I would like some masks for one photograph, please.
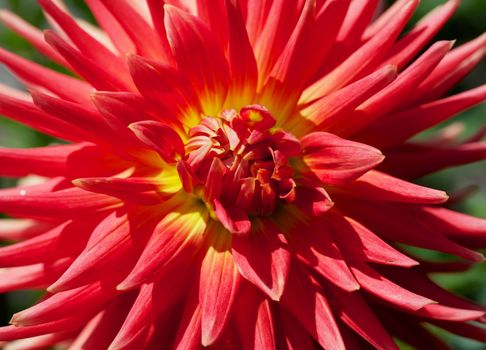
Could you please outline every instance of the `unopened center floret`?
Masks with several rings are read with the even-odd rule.
[[[222,210],[228,215],[235,212],[253,215],[268,215],[272,213],[278,200],[294,201],[296,184],[293,178],[294,172],[289,163],[289,158],[299,156],[301,151],[299,141],[292,135],[274,128],[275,120],[265,107],[253,105],[242,108],[239,112],[232,110],[226,110],[217,117],[205,117],[200,124],[190,130],[190,138],[185,146],[186,156],[184,167],[186,172],[190,174],[192,182],[197,185],[192,188],[192,192],[199,191],[207,203],[214,208],[218,216],[218,211]]]

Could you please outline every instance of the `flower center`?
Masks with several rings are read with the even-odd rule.
[[[210,208],[214,209],[217,217],[222,221],[220,216],[243,215],[268,215],[273,212],[278,200],[292,202],[295,198],[296,183],[293,178],[294,172],[289,163],[289,158],[299,156],[301,152],[300,142],[293,135],[274,128],[275,120],[268,110],[258,105],[251,105],[243,108],[238,112],[234,110],[225,110],[217,117],[205,117],[200,124],[192,128],[189,133],[190,138],[185,146],[186,158],[178,164],[179,173],[187,191],[201,195]]]

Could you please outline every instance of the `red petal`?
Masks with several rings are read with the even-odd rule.
[[[72,260],[69,258],[59,260],[53,263],[41,263],[32,265],[9,268],[2,268],[0,271],[0,292],[2,293],[24,289],[44,289],[57,278],[62,274],[65,269],[69,266]]]
[[[386,66],[359,80],[342,88],[335,92],[321,98],[302,110],[303,116],[314,124],[326,130],[342,122],[342,118],[372,96],[382,89],[396,78],[396,66]],[[294,125],[298,130],[302,126]],[[302,123],[299,119],[296,123]]]
[[[226,97],[229,80],[228,66],[221,47],[218,44],[215,37],[201,20],[171,6],[166,6],[166,25],[168,36],[179,70],[183,72],[194,87],[195,91],[199,94],[203,111],[207,115],[218,115]],[[199,55],[194,55],[195,51]]]
[[[434,300],[421,296],[403,288],[386,278],[365,264],[360,264],[358,265],[352,265],[351,268],[356,278],[364,290],[366,290],[380,299],[389,303],[401,309],[408,311],[416,311],[422,308],[426,305],[434,303]]]
[[[395,110],[402,106],[407,99],[406,97],[414,91],[419,85],[433,70],[452,47],[453,42],[446,41],[442,41],[436,43],[432,46],[412,64],[397,77],[394,81],[378,93],[364,103],[354,112],[353,116],[348,116],[349,122],[339,128],[339,133],[343,135],[350,135],[355,133],[386,114]]]
[[[99,90],[118,91],[132,91],[133,89],[131,81],[127,81],[122,79],[118,76],[110,73],[103,67],[83,55],[76,49],[71,46],[57,34],[49,30],[45,31],[45,40],[65,58],[77,73],[87,80],[92,86]]]
[[[156,121],[143,121],[130,124],[129,127],[140,140],[144,144],[158,153],[163,160],[170,163],[175,163],[175,159],[176,155],[183,156],[185,153],[184,144],[178,134],[171,127]]]
[[[261,230],[255,231],[251,235],[243,237],[239,236],[234,236],[232,242],[232,252],[234,260],[242,276],[266,293],[272,300],[279,300],[285,288],[290,264],[290,253],[287,249],[287,244],[284,235],[269,223],[261,223]]]
[[[108,196],[92,193],[75,188],[72,188],[49,193],[31,193],[27,190],[16,195],[0,195],[0,211],[15,215],[39,218],[54,218],[58,219],[64,216],[71,218],[75,215],[85,212],[94,213],[118,204],[118,200]]]
[[[331,309],[326,298],[317,291],[315,286],[307,279],[308,273],[297,269],[293,265],[289,279],[289,283],[282,298],[282,302],[285,307],[289,309],[294,316],[322,347],[329,350],[344,350],[345,348],[340,332],[335,320]]]
[[[91,105],[89,94],[93,89],[89,84],[77,79],[51,70],[0,48],[0,61],[8,67],[19,78],[24,82],[31,86],[38,86],[44,88],[65,99],[82,104]]]
[[[358,292],[346,293],[329,286],[326,290],[330,295],[332,301],[336,304],[340,319],[347,325],[377,349],[384,350],[399,349],[391,337],[370,308],[365,300]]]
[[[310,170],[323,184],[340,184],[352,181],[359,177],[382,162],[384,157],[378,149],[356,142],[346,140],[334,135],[323,132],[314,132],[303,137],[301,141],[303,152],[303,159]]]
[[[151,323],[155,320],[183,297],[183,292],[186,287],[188,269],[176,269],[171,271],[156,283],[145,284],[141,286],[140,291],[121,328],[113,341],[109,347],[113,349],[125,349],[129,348],[138,349],[142,348],[137,343],[147,330]]]
[[[111,13],[103,4],[100,0],[85,0],[86,3],[95,17],[97,22],[110,38],[113,43],[121,54],[132,53],[136,50],[134,45],[132,41],[126,33],[122,27]]]
[[[263,349],[276,350],[276,346],[275,331],[274,327],[275,317],[272,306],[269,301],[259,292],[247,283],[246,288],[242,289],[238,295],[238,302],[235,306],[235,311],[234,324],[243,349]]]
[[[197,287],[193,288],[193,293],[190,294],[186,302],[179,327],[174,344],[174,350],[199,350],[201,346],[201,308],[199,304],[199,300],[197,294]]]
[[[412,259],[406,255],[400,252],[388,244],[379,237],[364,226],[355,220],[346,216],[334,215],[329,214],[325,219],[328,220],[333,230],[333,235],[339,246],[344,253],[345,257],[351,261],[358,260],[367,261],[380,264],[393,265],[405,267],[410,267],[418,265],[418,262]]]
[[[83,248],[86,243],[91,228],[94,226],[91,220],[84,220],[83,226],[78,222],[68,221],[51,229],[46,232],[21,242],[0,248],[0,266],[4,267],[28,265],[45,262],[49,262],[64,257],[73,256],[79,253]]]
[[[214,208],[215,214],[223,226],[230,232],[237,235],[246,235],[250,233],[252,224],[246,212],[236,207],[232,207],[228,208],[222,205],[218,199],[214,199]]]
[[[138,52],[142,55],[150,57],[162,58],[170,63],[171,57],[167,43],[164,37],[159,37],[154,30],[133,6],[129,4],[129,1],[123,0],[117,0],[115,4],[112,0],[101,0],[104,5],[123,28],[125,32],[136,46]]]
[[[324,188],[320,187],[310,187],[303,185],[296,187],[296,199],[294,203],[301,210],[306,214],[312,216],[319,216],[325,213],[332,208],[334,204],[332,200]]]
[[[132,219],[128,221],[131,217],[115,212],[100,223],[93,232],[86,248],[78,255],[74,261],[59,279],[47,289],[54,293],[65,290],[76,288],[96,281],[107,276],[103,276],[106,272],[111,270],[109,278],[118,282],[121,274],[131,267],[146,240],[147,234],[147,228],[137,229],[137,235],[134,235],[131,229],[131,225],[135,225],[137,221]]]
[[[36,107],[33,103],[2,94],[0,94],[0,112],[7,117],[47,134],[64,140],[75,141],[75,142],[88,140],[90,136],[78,128],[60,119],[53,117]]]
[[[39,0],[39,3],[47,14],[53,19],[72,42],[80,51],[84,55],[98,64],[103,66],[110,74],[121,77],[125,80],[129,79],[128,71],[122,60],[105,46],[79,26],[78,24],[69,13],[56,4],[53,0]],[[110,64],[106,64],[106,62],[110,62]]]
[[[392,147],[401,144],[411,137],[422,131],[440,123],[463,111],[468,109],[482,102],[486,99],[486,85],[440,100],[437,100],[406,111],[388,116],[371,125],[360,132],[354,139],[372,145],[381,149]]]
[[[8,10],[0,9],[0,19],[4,24],[4,25],[24,38],[29,42],[35,47],[37,51],[61,65],[67,66],[66,61],[51,47],[45,42],[43,32],[40,30]]]
[[[414,314],[421,317],[430,318],[440,320],[444,320],[460,322],[464,322],[468,321],[477,320],[484,316],[486,314],[484,311],[461,309],[438,304],[425,305],[422,309],[414,312]]]
[[[291,232],[292,239],[291,245],[295,250],[296,256],[335,285],[346,291],[353,291],[359,289],[359,285],[352,274],[340,250],[326,226],[328,224],[318,219],[315,219],[300,227]]]
[[[442,252],[459,256],[472,261],[480,262],[484,261],[484,257],[480,253],[466,248],[448,239],[438,231],[433,230],[411,213],[407,212],[407,207],[402,207],[398,205],[394,206],[384,204],[380,205],[375,202],[367,202],[361,203],[355,200],[352,205],[346,205],[346,210],[372,230],[380,235],[395,241],[401,242],[410,245]]]
[[[239,286],[241,277],[231,254],[227,247],[223,244],[216,242],[216,246],[210,246],[202,263],[199,290],[199,298],[201,309],[202,341],[202,346],[208,346],[214,343],[219,337],[226,327]],[[212,234],[220,236],[216,238],[223,241],[229,239],[221,236],[226,235],[224,230],[219,230],[215,230]]]
[[[282,327],[284,331],[284,339],[281,340],[280,346],[288,348],[288,350],[315,350],[314,342],[309,333],[306,329],[283,309],[279,309],[279,318],[282,324]]]
[[[388,64],[394,64],[398,66],[400,70],[436,35],[453,14],[456,10],[459,4],[459,0],[452,0],[436,8],[430,12],[417,23],[414,28],[398,41],[394,45],[387,54],[386,58],[383,60]]]
[[[410,18],[414,10],[418,4],[418,0],[402,1],[393,20],[388,21],[386,27],[381,30],[362,46],[351,55],[347,59],[331,72],[313,84],[305,90],[301,98],[300,102],[305,103],[317,99],[334,91],[345,85],[366,69],[373,68],[393,43]]]
[[[92,178],[81,178],[73,180],[74,185],[88,191],[104,194],[118,198],[127,201],[143,205],[150,205],[159,204],[163,199],[162,192],[163,190],[162,183],[158,183],[156,179],[152,179],[144,177],[117,178],[111,177],[94,177]]]
[[[59,331],[77,330],[89,320],[89,317],[83,315],[81,316],[78,315],[51,322],[48,322],[37,325],[25,327],[10,326],[0,327],[0,340],[12,341],[18,339],[27,338]]]
[[[387,153],[387,157],[382,167],[384,171],[393,175],[403,178],[411,179],[418,178],[443,169],[483,160],[486,158],[486,141],[467,143],[452,147],[440,147],[418,146],[410,149],[394,150]]]
[[[155,275],[159,274],[168,267],[175,266],[181,262],[191,259],[205,231],[207,218],[195,208],[181,203],[176,207],[172,204],[167,203],[161,211],[165,210],[169,213],[158,223],[132,271],[128,275],[116,288],[120,290],[124,290],[136,287],[153,279]],[[171,213],[170,210],[177,210]]]
[[[134,296],[131,292],[116,298],[102,310],[103,311],[90,321],[78,336],[73,344],[71,344],[72,350],[94,350],[102,348],[107,349],[124,321],[134,301]]]
[[[374,170],[373,169],[360,177],[354,182],[340,186],[338,190],[343,190],[351,196],[365,198],[368,200],[388,201],[409,203],[430,204],[440,204],[446,202],[449,197],[445,192],[417,185]]]
[[[205,190],[204,195],[207,201],[211,202],[215,199],[219,199],[223,189],[223,177],[227,174],[228,170],[220,158],[215,157],[212,162],[208,172],[207,178],[205,182],[204,189]]]
[[[24,326],[37,325],[60,320],[71,317],[74,313],[78,317],[90,316],[106,303],[110,299],[117,295],[115,290],[101,285],[101,283],[97,283],[80,288],[68,291],[57,293],[48,297],[48,298],[37,304],[16,314],[12,318],[11,323],[17,326]],[[58,307],[62,304],[62,308]]]
[[[229,35],[228,58],[229,66],[231,74],[231,81],[229,93],[229,101],[235,101],[230,104],[237,110],[245,105],[250,103],[253,98],[256,91],[258,80],[258,76],[257,65],[252,47],[249,41],[248,34],[238,1],[230,0],[225,0],[226,12],[228,23]],[[237,102],[241,99],[248,102],[243,102],[240,106]]]
[[[57,226],[51,223],[41,222],[33,220],[27,219],[0,219],[0,239],[4,241],[22,241],[42,234]]]

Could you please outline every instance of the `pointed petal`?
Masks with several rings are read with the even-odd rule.
[[[167,47],[164,47],[164,37],[160,37],[149,24],[133,7],[127,0],[118,0],[115,2],[108,0],[101,0],[104,5],[123,28],[125,32],[136,46],[137,52],[144,56],[158,58],[160,58],[170,63],[170,52],[167,51]]]
[[[120,290],[124,290],[136,287],[153,279],[155,275],[159,274],[168,267],[175,266],[182,261],[186,261],[191,258],[201,240],[206,228],[206,223],[207,217],[196,209],[186,205],[179,204],[175,209],[179,212],[170,212],[158,223],[132,271],[128,275],[116,288]],[[173,210],[168,207],[164,210]]]
[[[32,25],[8,10],[0,9],[0,21],[2,21],[4,25],[24,38],[31,43],[33,47],[42,54],[63,66],[67,66],[66,61],[51,47],[45,42],[44,37],[42,31]]]
[[[471,261],[480,262],[484,261],[484,257],[480,253],[462,246],[447,238],[438,231],[433,230],[425,223],[418,220],[416,216],[406,211],[407,206],[403,208],[398,205],[393,206],[384,204],[378,204],[378,202],[365,202],[353,201],[353,205],[343,205],[346,211],[350,213],[352,217],[356,218],[362,223],[378,234],[389,239],[410,245],[423,248],[442,252],[458,256]]]
[[[24,289],[42,289],[46,287],[62,274],[64,270],[68,267],[71,262],[71,258],[59,260],[53,263],[40,263],[31,265],[9,268],[4,268],[0,269],[0,292],[2,293]]]
[[[279,300],[285,288],[290,264],[290,253],[287,249],[287,244],[284,235],[278,231],[272,224],[266,222],[262,222],[261,230],[255,231],[250,235],[244,237],[238,236],[234,236],[232,242],[232,252],[234,260],[242,276],[266,293],[272,300]]]
[[[41,87],[46,89],[61,97],[74,102],[90,105],[89,93],[94,89],[89,84],[77,79],[51,70],[0,48],[0,62],[4,64],[15,73],[16,76],[28,84]]]
[[[141,347],[137,343],[140,338],[150,325],[154,321],[162,314],[181,299],[187,283],[189,273],[187,269],[174,269],[166,274],[156,283],[145,284],[140,287],[140,291],[123,324],[112,343],[110,345],[109,349],[126,349],[132,346],[135,349]]]
[[[345,191],[351,196],[361,197],[370,200],[382,200],[396,202],[428,204],[440,204],[446,202],[449,197],[445,192],[432,189],[411,183],[375,170],[371,170],[357,179],[356,181],[340,186],[339,189]]]
[[[81,178],[73,180],[72,183],[76,186],[85,190],[97,193],[105,194],[111,196],[127,201],[143,205],[152,205],[159,204],[163,199],[162,192],[162,183],[158,183],[156,179],[152,179],[144,177],[117,178],[113,177],[94,177],[90,178]]]
[[[238,302],[235,306],[235,314],[239,316],[234,318],[234,322],[237,334],[242,344],[242,349],[263,349],[276,350],[275,328],[274,323],[276,321],[272,306],[267,298],[254,288],[247,284],[239,293],[238,298]]]
[[[100,139],[111,138],[110,136],[109,130],[99,114],[81,105],[58,98],[53,97],[38,91],[33,90],[31,93],[34,104],[45,112],[78,128],[83,130],[90,136],[87,140],[99,141]]]
[[[377,349],[382,350],[397,350],[399,349],[387,331],[376,317],[364,298],[357,292],[345,293],[330,286],[326,290],[337,307],[339,316],[343,322]]]
[[[228,65],[223,53],[222,49],[217,42],[215,37],[201,20],[184,12],[179,10],[172,6],[166,6],[166,24],[169,42],[172,48],[179,70],[183,72],[192,83],[195,89],[196,93],[200,96],[203,113],[207,115],[218,115],[226,97],[229,80],[229,76]],[[196,57],[193,52],[199,52]]]
[[[458,0],[449,0],[444,4],[436,8],[430,12],[417,23],[414,28],[392,46],[383,62],[387,64],[394,64],[398,66],[399,70],[406,66],[411,59],[434,37],[454,13],[459,5],[460,1]]]
[[[346,291],[353,291],[359,289],[359,285],[352,274],[340,250],[327,227],[326,223],[318,219],[314,219],[306,225],[303,225],[291,233],[292,240],[290,245],[294,248],[297,257],[310,267],[314,269],[321,275],[335,285]]]
[[[0,247],[0,266],[4,267],[28,265],[45,262],[49,262],[64,257],[73,256],[81,251],[87,240],[87,235],[90,229],[94,225],[89,220],[85,220],[84,227],[78,222],[67,221],[41,234],[34,237],[12,245]]]
[[[219,337],[226,327],[239,286],[241,277],[238,271],[228,246],[223,242],[228,240],[227,234],[221,228],[212,234],[223,236],[218,238],[220,242],[215,242],[216,246],[210,246],[203,260],[201,268],[201,276],[199,288],[199,298],[201,309],[202,343],[203,346],[208,346],[214,343]]]
[[[486,33],[477,38],[458,47],[449,52],[439,64],[426,79],[422,82],[408,102],[412,105],[416,105],[420,103],[429,102],[442,96],[470,72],[471,72],[482,59],[486,53]]]
[[[398,109],[402,105],[408,94],[412,93],[419,85],[432,71],[452,47],[453,42],[447,41],[440,41],[433,45],[413,63],[402,72],[398,76],[394,81],[361,105],[353,114],[346,125],[341,126],[335,131],[342,135],[350,135],[355,133],[388,113]]]
[[[18,339],[27,338],[60,331],[64,331],[77,330],[90,319],[84,315],[80,316],[75,316],[51,322],[48,322],[37,325],[25,327],[9,326],[0,327],[0,340],[12,341]]]
[[[344,350],[345,348],[340,332],[333,315],[332,310],[326,298],[316,290],[316,287],[307,279],[308,273],[297,269],[293,264],[288,280],[293,282],[289,283],[282,298],[282,303],[294,316],[322,347],[331,350]]]
[[[27,219],[0,219],[0,239],[4,241],[21,241],[38,236],[48,231],[56,226],[55,224],[38,221]]]
[[[385,117],[361,131],[354,139],[374,146],[383,149],[399,145],[418,133],[442,122],[461,112],[466,110],[486,100],[486,84],[477,88],[439,100],[434,101],[409,110]]]
[[[15,195],[0,195],[0,211],[8,213],[13,215],[26,216],[34,218],[54,218],[58,219],[64,216],[72,217],[83,212],[89,212],[93,213],[110,207],[117,204],[119,200],[106,196],[88,192],[75,188],[72,188],[49,193],[29,193],[29,190],[24,190]]]
[[[351,261],[358,260],[371,262],[380,264],[393,265],[405,267],[410,267],[418,265],[418,262],[397,250],[388,244],[375,234],[357,221],[349,217],[337,215],[330,214],[325,218],[331,226],[334,238],[343,252],[345,257]]]
[[[341,123],[343,117],[378,92],[395,79],[396,75],[396,66],[386,66],[359,80],[347,86],[316,101],[304,108],[301,112],[303,116],[314,124],[324,129],[333,127],[337,123]],[[299,124],[294,127],[299,128]]]
[[[65,58],[76,72],[90,83],[94,87],[99,90],[118,91],[133,91],[133,86],[131,81],[123,80],[120,76],[111,74],[106,69],[84,55],[76,49],[71,46],[57,34],[49,30],[45,31],[45,40]]]
[[[22,177],[30,174],[34,174],[42,176],[50,177],[66,175],[68,164],[68,158],[75,152],[87,145],[81,144],[74,144],[68,145],[52,146],[32,148],[0,148],[0,175],[12,177]]]
[[[47,14],[56,22],[67,36],[80,51],[84,55],[98,64],[102,66],[113,75],[117,75],[121,77],[125,80],[129,79],[128,71],[122,60],[112,52],[104,45],[78,25],[78,24],[68,12],[62,9],[52,0],[39,0],[39,3]],[[104,65],[107,61],[111,63],[108,65]]]
[[[418,4],[418,0],[411,0],[409,1],[402,1],[396,15],[393,20],[388,22],[386,26],[375,35],[367,42],[346,59],[346,60],[330,73],[326,75],[305,90],[300,100],[301,103],[306,103],[326,95],[344,86],[366,69],[373,68],[393,43],[410,18],[414,10]]]
[[[325,213],[333,207],[334,203],[328,194],[323,187],[314,187],[302,185],[296,188],[296,199],[293,203],[305,214],[312,216],[319,216]]]
[[[229,36],[228,59],[231,76],[231,80],[230,89],[228,93],[230,101],[235,101],[231,103],[236,110],[250,103],[253,98],[256,91],[258,80],[258,76],[257,65],[252,47],[249,40],[247,31],[238,1],[230,0],[225,0],[226,12],[228,22]],[[239,102],[240,98],[245,102]]]
[[[450,321],[463,322],[475,320],[479,319],[485,315],[485,311],[473,310],[461,309],[438,304],[425,305],[422,309],[421,309],[413,313],[421,317],[436,319],[439,320],[446,320]]]
[[[18,326],[24,326],[37,325],[60,320],[70,317],[74,314],[78,317],[89,316],[100,309],[105,303],[116,295],[116,290],[102,286],[101,283],[98,283],[68,291],[57,293],[37,304],[16,314],[12,317],[11,324]],[[63,306],[61,309],[59,305]]]
[[[196,350],[200,349],[201,343],[201,310],[197,293],[197,288],[193,288],[193,293],[190,294],[183,309],[182,318],[178,330],[174,344],[174,350]]]
[[[383,161],[384,157],[378,149],[356,142],[346,140],[334,135],[323,132],[315,132],[305,136],[301,139],[301,143],[303,151],[303,160],[308,167],[312,174],[316,176],[322,183],[329,184],[340,184],[352,181],[359,177]]]
[[[75,142],[82,141],[89,139],[89,135],[78,128],[64,121],[49,115],[38,108],[31,102],[9,96],[4,94],[0,94],[0,113],[5,116],[44,133],[64,140],[75,141]]]
[[[353,264],[351,267],[353,273],[363,289],[394,306],[407,311],[416,311],[429,304],[434,303],[434,300],[421,296],[399,286],[383,276],[364,263],[359,264]]]
[[[399,149],[387,152],[387,156],[381,170],[398,177],[409,179],[415,179],[440,170],[448,168],[480,161],[486,159],[486,141],[480,141],[467,143],[452,147],[419,146],[408,149]]]

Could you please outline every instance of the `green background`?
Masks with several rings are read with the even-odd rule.
[[[463,202],[454,206],[454,209],[486,218],[486,161],[446,170],[419,180],[421,183],[436,188],[443,189],[451,193],[471,185],[477,186],[476,192]],[[456,39],[458,45],[479,35],[486,29],[486,0],[463,0],[460,8],[440,33],[436,39]],[[478,302],[486,305],[486,263],[465,274],[433,276],[445,287]],[[49,144],[51,139],[16,123],[0,118],[0,147],[31,147]],[[0,0],[0,9],[10,9],[37,27],[47,28],[46,22],[35,0]],[[49,66],[51,63],[38,53],[24,40],[0,25],[0,46],[8,49],[42,64]],[[0,324],[6,324],[11,314],[30,305],[38,295],[34,292],[17,292],[0,296]],[[465,127],[464,138],[486,125],[486,104],[470,110],[440,126],[443,127],[452,123],[463,123]],[[486,65],[484,60],[476,70],[451,92],[458,92],[483,84],[486,73]],[[486,349],[485,345],[441,332],[453,349],[464,349],[473,350]],[[94,21],[82,0],[65,0],[74,14],[85,19]],[[444,2],[443,0],[422,0],[420,7],[414,16],[412,23],[436,6]],[[0,81],[17,87],[17,83],[7,71],[0,66]],[[12,186],[14,182],[9,179],[0,179],[0,187]],[[429,252],[422,252],[432,258],[441,258]],[[427,137],[430,131],[420,137]]]

